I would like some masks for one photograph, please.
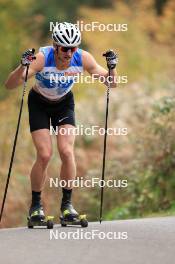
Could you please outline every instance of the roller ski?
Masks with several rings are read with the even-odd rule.
[[[31,207],[29,211],[29,215],[27,219],[28,220],[27,224],[30,229],[34,227],[38,227],[41,226],[47,227],[47,229],[53,229],[54,224],[53,221],[54,217],[52,216],[48,216],[46,217],[44,213],[42,205],[38,207]]]
[[[86,227],[88,226],[88,222],[86,216],[87,215],[79,215],[76,210],[75,210],[70,202],[61,206],[61,211],[60,222],[62,227],[66,227],[68,225],[80,225],[82,227]]]

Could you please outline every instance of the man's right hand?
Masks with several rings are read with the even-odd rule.
[[[35,49],[29,49],[22,54],[21,63],[23,66],[29,66],[34,59],[35,61],[36,57],[34,55]]]

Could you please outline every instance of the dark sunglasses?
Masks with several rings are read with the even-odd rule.
[[[67,51],[71,50],[71,52],[75,52],[77,49],[77,47],[63,47],[61,46],[60,48],[62,52],[69,52]]]

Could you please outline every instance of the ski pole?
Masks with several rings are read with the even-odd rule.
[[[110,53],[110,56],[112,52],[112,60],[113,61],[111,61],[113,65],[110,65],[113,67],[110,67],[108,66],[108,79],[107,83],[106,100],[106,107],[105,124],[105,132],[104,139],[103,156],[102,170],[102,174],[101,178],[103,182],[104,181],[105,175],[105,171],[106,153],[106,147],[107,137],[108,119],[108,111],[109,105],[110,87],[110,83],[109,78],[111,74],[111,69],[114,69],[116,65],[118,62],[118,55],[114,53],[113,52],[114,51],[110,50],[105,53],[102,55],[106,57],[107,65],[108,65],[108,61],[109,59],[108,57]],[[104,190],[104,186],[102,185],[101,189],[101,193],[100,210],[100,225],[102,221],[103,207],[103,202]]]
[[[105,133],[104,138],[103,155],[102,171],[102,175],[101,177],[102,181],[104,181],[105,171],[106,152],[107,133],[108,123],[108,113],[109,103],[110,87],[110,83],[109,81],[107,85],[106,98],[106,107],[105,124]],[[104,188],[102,184],[101,190],[101,194],[100,211],[100,225],[102,221],[103,205],[103,200]],[[110,75],[110,68],[109,70],[109,77]],[[106,54],[103,54],[103,56],[106,56]]]
[[[12,168],[14,158],[16,147],[17,140],[18,134],[20,123],[22,111],[23,107],[24,97],[26,90],[27,81],[28,75],[29,65],[27,65],[26,70],[25,77],[23,85],[22,99],[21,102],[19,114],[18,118],[17,127],[14,140],[12,151],[10,163],[7,179],[7,180],[4,193],[3,200],[1,208],[0,217],[0,223],[2,218],[5,203],[8,189],[9,182]],[[33,48],[32,50],[33,54],[35,50]]]

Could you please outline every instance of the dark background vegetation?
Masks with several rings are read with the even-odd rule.
[[[97,21],[104,23],[128,23],[128,32],[83,32],[83,42],[82,46],[92,53],[99,63],[105,67],[105,61],[101,55],[107,49],[111,48],[117,51],[120,57],[118,68],[118,75],[128,75],[128,84],[120,84],[117,89],[111,91],[110,103],[109,126],[114,127],[128,127],[128,136],[109,136],[107,150],[106,179],[112,178],[120,180],[128,179],[128,188],[105,189],[104,210],[104,219],[122,219],[151,216],[174,214],[175,208],[175,136],[175,102],[174,95],[175,91],[174,78],[175,4],[174,0],[132,0],[117,1],[112,0],[66,1],[59,2],[55,0],[46,1],[22,0],[0,0],[0,70],[0,114],[0,151],[0,197],[2,201],[16,125],[21,95],[21,87],[12,91],[7,91],[3,84],[9,73],[13,69],[19,64],[21,53],[31,47],[37,48],[51,44],[51,33],[49,29],[49,22],[57,22],[66,21],[75,22],[80,19],[86,23]],[[29,173],[35,157],[35,152],[29,131],[27,106],[25,101],[24,109],[12,175],[2,225],[8,227],[25,225],[30,199],[30,186]],[[76,101],[76,109],[77,123],[86,126],[95,125],[104,126],[105,100],[105,88],[97,82],[91,85],[83,84],[77,84],[74,89]],[[103,137],[99,136],[90,137],[86,136],[77,136],[75,152],[77,163],[77,175],[85,178],[101,177]],[[87,212],[89,220],[97,220],[99,212],[100,188],[84,189],[79,188],[74,191],[74,205],[80,212]],[[61,189],[49,188],[49,178],[43,196],[43,200],[47,214],[53,214],[58,218]],[[48,175],[55,178],[59,176],[60,162],[53,137],[54,154],[48,170]],[[32,86],[33,80],[29,80],[28,89]]]

